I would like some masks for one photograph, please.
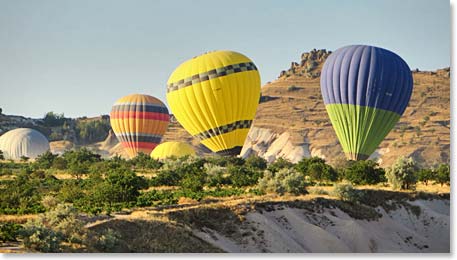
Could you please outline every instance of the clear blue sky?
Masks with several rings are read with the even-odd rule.
[[[187,59],[210,50],[227,49],[240,52],[251,58],[258,66],[263,83],[274,80],[281,70],[288,68],[291,61],[299,61],[300,54],[313,48],[334,50],[345,45],[356,44],[368,44],[390,49],[405,59],[412,69],[433,70],[450,65],[451,32],[449,2],[445,0],[299,0],[295,1],[261,0],[204,1],[112,0],[10,0],[0,0],[0,106],[5,114],[21,115],[39,118],[49,111],[63,113],[69,117],[107,115],[116,99],[131,93],[142,93],[156,96],[165,102],[166,82],[173,69]]]

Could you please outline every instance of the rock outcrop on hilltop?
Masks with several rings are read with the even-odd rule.
[[[320,77],[320,72],[319,65],[323,63],[332,52],[324,49],[318,50],[314,49],[309,52],[302,53],[300,62],[292,62],[290,68],[287,70],[282,70],[278,78],[278,79],[285,78],[292,76],[300,76],[308,78],[316,78]]]

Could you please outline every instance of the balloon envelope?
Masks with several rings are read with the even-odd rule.
[[[51,149],[49,143],[46,137],[38,131],[33,129],[27,128],[19,128],[17,129],[11,130],[0,136],[0,150],[3,152],[5,159],[9,159],[18,160],[23,156],[33,159]]]
[[[180,142],[166,142],[159,144],[151,153],[151,157],[155,159],[165,159],[171,157],[175,157],[177,158],[185,156],[190,155],[192,156],[196,154],[194,149],[193,148],[193,147],[186,143]]]
[[[352,160],[367,159],[374,151],[400,118],[407,106],[412,93],[413,85],[412,73],[405,61],[393,52],[378,47],[359,45],[354,45],[341,48],[337,50],[328,57],[323,67],[320,80],[322,94],[326,108],[333,126],[347,157]]]
[[[110,122],[115,135],[126,150],[130,157],[134,157],[140,152],[144,153],[149,155],[154,148],[159,144],[163,135],[166,131],[169,123],[169,115],[168,110],[164,104],[158,99],[152,96],[137,94],[132,94],[124,97],[116,101],[112,108],[110,115]]]
[[[202,144],[214,152],[224,155],[239,155],[255,115],[260,96],[260,76],[254,63],[247,57],[239,53],[231,51],[213,51],[193,58],[181,64],[171,75],[167,83],[167,100],[171,110],[179,122],[191,135],[199,138]]]

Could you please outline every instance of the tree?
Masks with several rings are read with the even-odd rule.
[[[248,167],[255,169],[261,170],[265,170],[267,167],[267,161],[263,158],[259,156],[254,155],[250,155],[245,161],[245,165]]]
[[[73,176],[74,175],[79,180],[83,175],[88,173],[91,164],[97,162],[101,161],[101,156],[92,152],[86,148],[83,148],[78,150],[66,151],[63,155],[63,157],[67,163],[67,166]]]
[[[417,181],[415,172],[417,171],[417,166],[415,161],[411,158],[400,157],[391,167],[387,169],[386,175],[388,182],[392,185],[393,189],[407,189],[414,188],[414,186]]]
[[[0,160],[4,160],[5,158],[2,150],[0,150]]]
[[[423,183],[424,185],[428,185],[428,181],[432,180],[434,178],[434,174],[433,170],[429,169],[421,169],[417,171],[417,181],[419,181]]]
[[[63,113],[61,114],[57,114],[51,111],[51,112],[46,113],[46,114],[43,119],[44,125],[51,127],[62,126],[66,119],[65,118]]]
[[[295,166],[293,163],[282,157],[281,157],[279,158],[278,158],[272,163],[268,166],[268,170],[272,172],[277,172],[282,169],[287,169],[291,168]]]
[[[53,154],[49,151],[46,151],[46,152],[42,154],[37,157],[35,163],[37,164],[39,168],[44,169],[48,169],[52,167],[54,160],[59,156]]]
[[[288,169],[284,168],[274,173],[270,171],[265,171],[263,177],[259,179],[257,187],[261,192],[266,193],[279,193],[277,194],[291,193],[297,195],[306,193],[306,187],[305,178],[304,174],[292,168]]]
[[[330,165],[326,164],[325,160],[321,158],[317,157],[313,157],[311,158],[303,158],[295,167],[297,170],[306,176],[309,176],[312,180],[321,182],[322,181],[337,181],[337,173]]]
[[[343,171],[344,178],[350,182],[355,185],[371,185],[386,181],[385,180],[385,173],[384,169],[380,168],[376,162],[370,160],[362,161],[354,161],[350,162],[348,167]]]
[[[245,166],[238,166],[232,165],[228,167],[228,174],[229,172],[231,182],[234,187],[244,187],[253,185],[257,184],[258,180],[258,179],[262,177],[262,172],[257,170],[252,169]]]
[[[101,191],[103,191],[103,196],[104,201],[109,203],[122,202],[128,202],[135,201],[139,195],[139,191],[147,187],[147,181],[141,176],[137,176],[132,170],[125,168],[121,168],[119,169],[114,169],[109,172],[105,178],[103,184]]]
[[[435,177],[434,180],[442,186],[444,185],[442,184],[449,184],[450,182],[450,165],[448,164],[442,164],[436,169],[435,173]]]
[[[23,162],[27,162],[30,158],[26,156],[25,157],[24,155],[20,157],[20,161]]]

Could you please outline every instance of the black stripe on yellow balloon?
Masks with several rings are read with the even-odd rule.
[[[219,77],[220,77],[236,73],[254,70],[257,70],[257,68],[253,62],[244,62],[246,63],[241,63],[229,65],[224,67],[218,68],[205,72],[193,75],[184,79],[171,83],[167,85],[167,92],[178,90],[192,85]]]
[[[202,140],[203,140],[220,135],[231,132],[237,129],[249,129],[252,123],[252,120],[241,120],[232,123],[214,128],[197,134],[195,136]]]

